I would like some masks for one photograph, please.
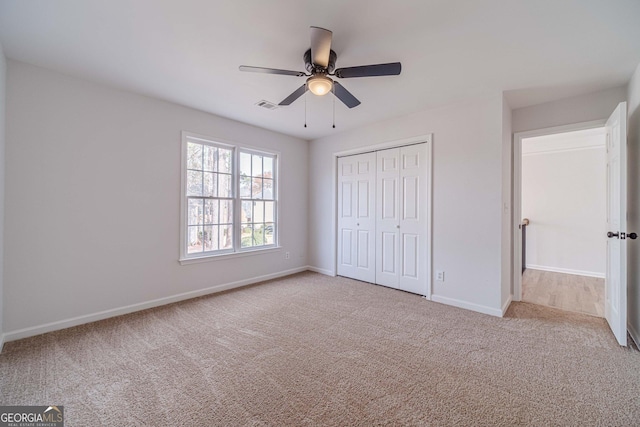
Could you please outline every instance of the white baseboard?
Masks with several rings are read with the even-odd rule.
[[[118,308],[106,310],[86,315],[79,316],[67,319],[7,332],[2,337],[3,341],[7,342],[25,338],[96,321],[164,305],[236,288],[305,271],[309,270],[307,266],[296,268],[266,275],[251,278],[225,284],[218,285],[203,289],[178,294],[141,303],[134,304]]]
[[[567,274],[601,278],[605,278],[605,273],[568,269],[553,267],[534,265],[526,265],[527,270],[528,269],[545,271],[554,272]]]
[[[0,352],[1,354],[4,345],[5,339],[5,334],[1,333],[0,334]]]
[[[640,348],[640,336],[631,323],[627,323],[627,327],[629,334],[635,343],[636,347]]]
[[[432,301],[452,306],[498,317],[502,317],[503,313],[501,309],[493,308],[465,301],[447,297],[436,295],[432,295],[431,298]]]
[[[513,295],[510,295],[503,305],[502,308],[502,312],[501,317],[505,317],[504,316],[512,301],[513,297]]]
[[[335,275],[331,270],[319,268],[314,266],[307,266],[307,268],[310,272],[311,271],[325,275],[335,277]]]

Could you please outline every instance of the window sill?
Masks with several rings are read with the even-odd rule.
[[[257,249],[249,250],[238,252],[228,253],[216,255],[209,255],[196,257],[182,258],[179,259],[179,264],[184,265],[206,262],[226,260],[264,254],[268,254],[281,251],[282,247],[278,246],[275,246],[264,249]]]

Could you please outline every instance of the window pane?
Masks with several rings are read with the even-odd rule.
[[[203,146],[204,157],[203,162],[203,170],[208,171],[215,171],[215,160],[217,156],[217,148],[206,145]]]
[[[250,197],[257,199],[261,199],[262,197],[262,181],[264,181],[260,178],[253,178],[252,181],[252,196]]]
[[[262,156],[257,155],[253,155],[252,158],[252,176],[254,177],[258,177],[262,176]]]
[[[203,177],[202,172],[194,171],[187,171],[187,196],[202,196],[202,183]]]
[[[204,250],[207,251],[218,250],[218,226],[204,226]]]
[[[245,247],[249,247],[253,246],[252,227],[251,225],[246,225],[246,224],[242,226],[241,242],[241,246],[244,248]]]
[[[248,223],[253,222],[252,220],[253,216],[252,211],[252,202],[248,201],[243,201],[242,203],[241,222],[244,223]]]
[[[218,171],[222,173],[227,173],[231,174],[232,170],[231,166],[232,154],[232,150],[224,149],[220,148],[218,151],[219,159],[218,163],[219,167],[218,166]]]
[[[275,218],[274,211],[274,202],[265,202],[265,222],[274,222],[274,216]]]
[[[204,177],[203,196],[212,197],[217,196],[217,174],[214,173],[204,172]]]
[[[264,157],[263,160],[263,176],[266,178],[273,178],[273,158],[269,157]]]
[[[220,227],[220,249],[231,249],[233,246],[233,238],[232,225],[225,225]]]
[[[251,155],[247,153],[240,153],[240,175],[243,176],[251,176]]]
[[[242,177],[240,180],[240,197],[245,198],[250,198],[251,196],[251,178],[249,177]]]
[[[189,226],[188,229],[188,243],[187,241],[188,246],[187,251],[189,254],[193,253],[202,252],[202,244],[201,240],[203,231],[202,230],[202,226]]]
[[[255,223],[263,223],[264,221],[264,202],[253,202],[253,212],[254,216],[253,221]]]
[[[188,153],[187,154],[187,169],[195,169],[202,170],[202,151],[203,145],[189,142],[187,148]]]
[[[219,212],[220,214],[219,223],[224,224],[233,224],[233,202],[230,200],[220,200],[220,208]]]
[[[254,224],[253,231],[254,241],[254,245],[258,246],[263,245],[264,245],[264,228],[263,224]]]
[[[241,152],[240,148],[219,147],[216,142],[200,142],[190,138],[187,142],[185,164],[186,168],[187,220],[185,221],[187,254],[196,255],[203,252],[208,253],[219,251],[233,251],[239,249],[236,245],[239,241],[241,249],[275,244],[276,229],[275,172],[277,161],[276,156]]]
[[[231,179],[231,175],[222,174],[218,174],[218,197],[232,197]]]
[[[265,199],[269,199],[273,200],[274,199],[273,190],[273,180],[271,179],[264,179],[263,182],[263,198]]]
[[[266,225],[265,223],[264,234],[264,240],[266,245],[274,244],[274,228],[275,228],[273,223],[267,223]]]
[[[204,224],[219,224],[219,209],[218,205],[219,201],[217,200],[213,200],[207,199],[204,203]]]
[[[203,199],[188,199],[188,225],[195,225],[202,224],[202,219]]]

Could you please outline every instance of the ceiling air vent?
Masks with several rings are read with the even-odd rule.
[[[262,100],[258,102],[254,105],[270,110],[273,110],[278,108],[279,107],[275,104],[271,102],[264,100]]]

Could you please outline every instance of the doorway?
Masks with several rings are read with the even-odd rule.
[[[626,102],[620,102],[608,119],[518,133],[514,134],[513,155],[513,215],[512,219],[513,231],[513,301],[522,301],[522,252],[523,248],[522,229],[522,159],[523,139],[603,127],[606,131],[606,199],[606,262],[604,294],[604,316],[614,336],[621,346],[627,346],[627,244],[630,239],[637,239],[637,233],[627,230],[627,144],[626,121],[627,107]]]
[[[522,138],[521,162],[522,257],[523,263],[522,288],[522,301],[600,317],[604,317],[604,282],[606,267],[606,130],[604,126],[588,129],[564,132],[540,136]]]

